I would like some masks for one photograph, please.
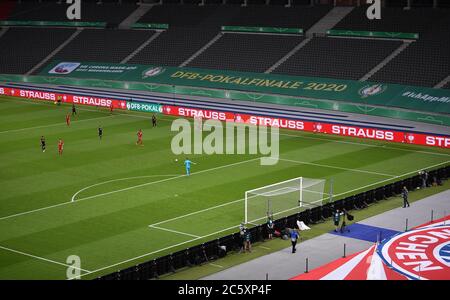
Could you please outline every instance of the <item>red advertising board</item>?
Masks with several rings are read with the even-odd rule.
[[[243,122],[255,125],[272,126],[287,129],[343,136],[363,138],[392,142],[431,146],[445,148],[450,148],[450,137],[406,132],[400,131],[372,128],[338,124],[314,122],[290,119],[269,117],[209,110],[171,106],[163,106],[163,113],[169,115],[187,117],[201,117],[205,119],[215,119],[225,121]]]
[[[126,109],[126,101],[106,98],[94,97],[82,95],[72,94],[64,94],[42,91],[4,87],[0,87],[0,95],[5,95],[24,98],[33,99],[56,102],[56,101],[60,100],[65,103],[73,103],[83,105],[106,107],[110,107],[111,105],[115,108],[122,109]]]

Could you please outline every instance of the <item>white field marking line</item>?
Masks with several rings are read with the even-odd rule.
[[[443,153],[437,152],[432,152],[421,150],[404,149],[400,148],[383,145],[369,144],[361,142],[353,142],[337,140],[317,137],[304,136],[291,134],[284,134],[280,133],[281,136],[286,136],[300,138],[316,140],[320,140],[330,142],[337,143],[354,145],[370,147],[382,148],[403,151],[427,154],[431,155],[450,156],[450,154]],[[335,135],[330,135],[333,137],[341,137],[343,136]]]
[[[401,148],[391,147],[384,145],[369,144],[361,142],[353,142],[317,137],[306,136],[291,134],[280,133],[279,136],[286,136],[307,139],[315,140],[319,140],[336,143],[355,145],[361,146],[381,148],[403,151],[410,152],[427,154],[432,155],[446,156],[450,156],[450,154],[436,152],[432,152],[421,150],[403,149]],[[150,119],[151,118],[137,113],[139,112],[134,111],[130,111],[130,113],[121,113],[115,112],[114,115],[119,115],[140,118]],[[41,102],[36,103],[34,102],[28,102],[17,100],[8,99],[7,101],[22,103],[51,106],[50,104]],[[84,108],[78,108],[78,110],[83,111],[101,112],[102,111],[92,109]],[[164,118],[159,118],[159,120],[171,121],[174,119]],[[333,137],[343,137],[338,135],[330,135]],[[304,132],[305,134],[309,132],[299,131],[300,133]]]
[[[217,264],[211,263],[209,263],[209,265],[219,268],[225,268],[222,266]]]
[[[115,179],[110,180],[94,184],[81,189],[74,194],[71,199],[72,202],[75,201],[75,197],[80,193],[84,191],[93,187],[109,183],[119,181],[123,181],[133,179],[147,178],[156,177],[163,177],[167,176],[168,177],[172,177],[179,176],[179,174],[169,174],[165,175],[150,175],[131,177]]]
[[[111,268],[131,261],[142,258],[173,248],[201,239],[221,233],[225,231],[229,231],[229,230],[238,228],[239,226],[240,225],[236,225],[209,234],[196,238],[195,238],[182,242],[176,244],[160,249],[147,253],[141,255],[127,260],[123,261],[104,267],[88,272],[90,273],[81,274],[80,277],[91,274],[99,272],[103,270]]]
[[[77,202],[94,198],[102,196],[120,192],[129,190],[145,186],[163,182],[184,177],[188,177],[188,176],[184,174],[182,175],[178,175],[178,176],[160,180],[148,183],[141,184],[121,189],[103,193],[83,198],[77,200],[74,202]],[[216,167],[191,173],[190,177],[191,176],[192,176],[203,173],[232,166],[241,164],[253,161],[260,159],[259,157],[257,158],[251,159],[234,163],[229,164]]]
[[[364,173],[378,175],[382,176],[395,178],[397,176],[395,175],[389,174],[376,172],[358,169],[347,168],[334,166],[309,162],[286,159],[278,158],[278,160],[282,161],[286,161],[295,163],[302,164],[317,166],[321,167],[330,168],[348,171]]]
[[[244,198],[240,199],[234,200],[233,201],[218,205],[214,206],[208,208],[193,212],[183,215],[169,219],[156,223],[148,225],[149,227],[153,227],[157,225],[173,221],[178,219],[183,218],[197,214],[207,211],[225,206],[245,200]]]
[[[7,216],[0,217],[0,221],[3,220],[15,217],[32,213],[53,208],[56,207],[65,205],[79,202],[85,200],[114,193],[123,191],[128,190],[139,187],[158,183],[167,181],[179,178],[186,177],[186,175],[178,175],[178,176],[151,182],[130,187],[126,188],[105,193],[99,194],[84,198],[82,198],[72,202],[72,201],[65,202],[37,209],[23,212]],[[203,170],[196,172],[191,173],[191,176],[202,173],[232,166],[240,164],[250,162],[261,158],[255,158],[248,160],[242,161],[230,164]]]
[[[178,234],[185,235],[197,238],[200,238],[200,236],[187,233],[179,231],[174,230],[161,227],[150,225],[148,226],[155,229],[157,229],[162,230]]]
[[[199,238],[195,238],[187,241],[163,248],[147,253],[143,254],[139,256],[122,261],[90,272],[90,273],[80,275],[80,277],[91,274],[99,272],[103,270],[117,266],[125,263],[145,257],[176,247],[192,242],[196,240],[205,238],[219,233],[233,229],[237,229],[240,225],[237,225],[203,236]],[[357,188],[335,195],[336,197],[342,195],[368,187],[389,181],[392,179],[386,179],[381,181],[380,181],[361,187]],[[196,212],[170,219],[162,222],[156,223],[154,224],[159,224],[167,222],[170,220],[179,219],[197,213]],[[396,176],[396,178],[400,178],[410,174],[415,173],[425,168],[422,168],[417,170],[406,173]],[[450,161],[446,161],[435,165],[429,166],[426,168],[432,168],[450,162]],[[244,199],[236,200],[219,206],[224,206],[239,201],[243,201]],[[206,210],[215,208],[212,207]]]
[[[271,250],[271,248],[263,246],[257,246],[260,248],[267,250]]]
[[[0,221],[20,216],[40,211],[49,209],[60,206],[66,205],[72,203],[70,200],[69,202],[65,202],[49,206],[36,209],[15,214],[2,217],[0,217]]]
[[[73,268],[82,271],[90,273],[91,271],[73,266],[72,265],[68,265],[63,263],[52,260],[38,256],[27,253],[9,248],[2,246],[0,246],[0,248],[8,251],[20,254],[26,256],[41,260],[52,263],[67,267]]]
[[[8,133],[22,131],[50,127],[59,126],[67,123],[63,122],[60,122],[62,123],[57,123],[46,125],[31,127],[17,129],[4,131],[0,131],[0,134],[4,133]],[[110,118],[112,116],[104,116],[100,117],[92,118],[80,120],[75,120],[72,122],[76,123],[80,123],[79,122],[95,120],[106,118]]]

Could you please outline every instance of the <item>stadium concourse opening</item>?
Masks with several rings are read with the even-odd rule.
[[[389,0],[369,2],[352,0],[139,0],[83,0],[69,4],[58,0],[0,0],[0,221],[0,279],[152,279],[191,266],[203,265],[240,250],[243,241],[238,227],[248,225],[247,242],[265,241],[270,217],[277,232],[302,224],[318,231],[337,209],[349,211],[380,205],[380,213],[388,209],[399,195],[413,195],[417,189],[434,193],[443,188],[450,173],[450,5],[446,0]],[[260,165],[262,154],[249,151],[226,153],[175,153],[171,144],[174,138],[173,124],[181,119],[186,124],[202,121],[276,129],[280,154],[275,164]],[[220,142],[217,131],[203,127],[194,134]],[[245,151],[255,146],[250,136],[245,136]],[[248,260],[243,253],[234,264]],[[276,139],[265,136],[267,146]]]

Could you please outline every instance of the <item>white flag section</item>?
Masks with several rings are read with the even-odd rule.
[[[376,251],[377,251],[377,247],[375,246],[373,250],[372,258],[370,264],[367,274],[367,280],[387,280],[387,279],[384,267],[382,260]]]
[[[299,229],[303,231],[303,230],[307,230],[312,229],[306,225],[305,225],[303,221],[297,221],[297,225]]]

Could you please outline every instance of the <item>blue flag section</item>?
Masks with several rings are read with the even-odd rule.
[[[388,238],[400,232],[394,230],[378,227],[363,224],[355,223],[354,224],[348,225],[342,233],[340,231],[336,232],[334,230],[329,232],[330,233],[336,235],[348,237],[371,242],[376,242],[377,240],[381,241],[386,238]]]

